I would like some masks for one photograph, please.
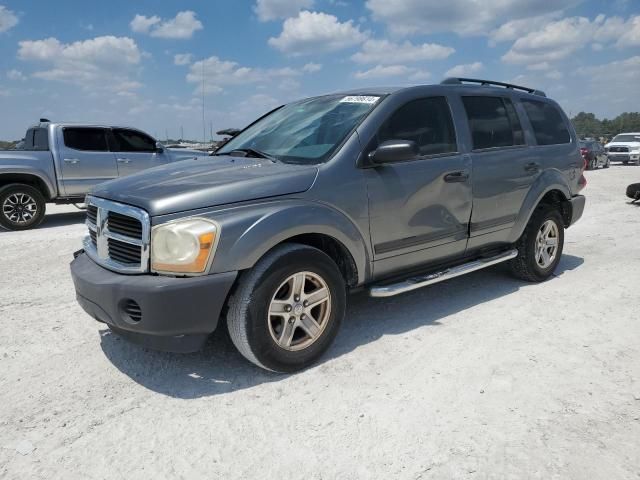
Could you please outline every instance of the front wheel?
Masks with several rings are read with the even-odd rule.
[[[341,273],[333,260],[320,250],[300,244],[282,244],[264,256],[252,269],[242,273],[236,290],[229,300],[227,318],[228,329],[233,342],[243,356],[260,367],[277,372],[294,372],[310,366],[328,349],[336,335],[345,314],[346,288]]]
[[[21,184],[9,184],[0,189],[0,224],[7,229],[17,231],[33,228],[40,224],[44,218],[46,205],[45,198],[39,190],[29,185]]]
[[[511,260],[511,270],[516,277],[526,281],[539,282],[546,280],[552,275],[560,260],[562,254],[564,241],[564,224],[561,214],[555,207],[541,206],[536,209],[522,235],[516,244],[518,255],[515,259]]]
[[[610,167],[610,160],[611,159],[607,158],[604,164],[603,168],[605,168],[605,169]]]

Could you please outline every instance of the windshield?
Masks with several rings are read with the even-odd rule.
[[[626,134],[623,134],[615,136],[612,142],[640,142],[640,135]]]
[[[262,119],[231,140],[218,151],[216,155],[227,154],[239,150],[251,150],[247,154],[259,152],[268,156],[285,162],[314,164],[325,162],[348,135],[373,108],[381,97],[377,96],[357,96],[332,95],[308,99],[286,105]]]

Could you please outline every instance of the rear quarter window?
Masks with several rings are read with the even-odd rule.
[[[566,144],[571,142],[571,136],[564,120],[557,107],[549,103],[532,100],[521,100],[533,129],[537,144],[540,145],[547,145]]]

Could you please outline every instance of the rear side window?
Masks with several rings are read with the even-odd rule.
[[[419,147],[421,155],[430,155],[457,152],[455,132],[448,103],[444,97],[432,97],[412,101],[401,107],[386,120],[378,133],[378,142],[381,143],[388,140],[411,140],[416,142]]]
[[[76,150],[91,151],[108,151],[106,136],[106,130],[101,128],[65,128],[63,132],[65,146]]]
[[[478,96],[466,96],[462,98],[465,107],[472,136],[474,150],[483,149],[515,146],[524,144],[524,137],[522,128],[518,117],[510,99],[500,97]]]
[[[142,133],[133,130],[119,129],[114,129],[113,131],[115,138],[115,147],[118,152],[152,152],[156,151],[155,141],[150,137]]]
[[[571,139],[569,131],[558,109],[553,105],[545,102],[541,102],[533,100],[521,100],[534,131],[535,137],[538,145],[549,145],[570,143]]]

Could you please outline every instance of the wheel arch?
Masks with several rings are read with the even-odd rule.
[[[44,178],[36,173],[0,173],[0,189],[11,184],[23,184],[28,185],[37,189],[41,192],[46,201],[52,200],[54,193],[50,186]]]
[[[511,233],[509,240],[512,243],[518,240],[522,234],[535,210],[542,205],[557,205],[565,223],[565,227],[570,226],[572,213],[569,200],[572,196],[569,188],[561,173],[557,171],[545,172],[534,184],[529,191],[521,208]]]
[[[293,202],[286,205],[275,202],[261,212],[252,214],[250,218],[242,220],[242,215],[229,216],[229,221],[241,223],[234,225],[225,225],[225,219],[221,219],[222,231],[217,253],[211,268],[211,272],[218,272],[234,270],[245,270],[251,268],[266,254],[278,245],[289,243],[298,243],[314,247],[326,253],[335,260],[348,285],[353,287],[364,283],[370,274],[369,253],[364,237],[354,223],[343,213],[323,204],[303,202]]]

